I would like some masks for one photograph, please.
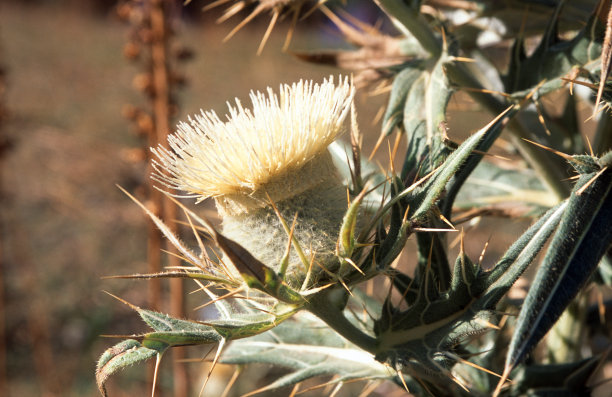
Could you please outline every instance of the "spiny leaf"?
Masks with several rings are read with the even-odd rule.
[[[226,341],[249,337],[260,334],[277,326],[296,312],[297,308],[281,304],[269,309],[267,313],[253,312],[253,308],[245,309],[247,313],[239,312],[233,312],[230,317],[206,322],[197,322],[173,318],[165,314],[139,308],[131,305],[140,315],[147,324],[156,331],[137,336],[141,341],[130,339],[118,344],[104,353],[99,360],[96,376],[100,390],[104,394],[104,384],[109,376],[121,369],[157,355],[158,359],[169,347],[223,343]]]
[[[434,64],[432,60],[426,64],[430,68],[425,68],[411,85],[407,93],[403,109],[403,125],[405,133],[409,136],[407,151],[402,170],[402,179],[406,180],[406,178],[414,180],[436,168],[451,150],[444,144],[447,139],[446,122],[446,109],[453,92],[445,72],[445,66],[451,58],[446,49]]]
[[[220,342],[224,338],[212,327],[208,327],[201,330],[188,330],[190,329],[162,332],[152,332],[142,335],[142,345],[149,348],[159,351],[164,351],[170,347],[197,345],[212,344]]]
[[[260,334],[277,326],[287,319],[294,315],[299,309],[289,305],[280,304],[272,308],[268,313],[232,314],[232,319],[214,320],[206,323],[225,338],[229,340],[238,339]]]
[[[166,314],[150,310],[138,308],[138,312],[142,319],[153,329],[158,332],[169,332],[178,331],[182,332],[189,331],[205,332],[206,333],[212,331],[211,327],[205,326],[195,322],[191,321],[174,318]]]
[[[555,230],[562,216],[567,205],[567,202],[562,202],[548,211],[536,222],[518,239],[511,246],[503,256],[489,272],[484,273],[477,283],[476,289],[484,292],[482,298],[478,300],[477,304],[481,307],[486,308],[493,308],[506,293],[538,254],[544,245]]]
[[[506,80],[506,92],[514,93],[518,97],[523,97],[528,94],[530,90],[541,82],[546,81],[539,90],[542,95],[555,89],[560,88],[563,83],[560,78],[566,75],[575,67],[579,67],[599,58],[601,54],[604,33],[606,26],[604,22],[606,19],[605,14],[610,4],[610,0],[602,0],[596,10],[591,16],[585,27],[572,39],[568,41],[561,40],[558,36],[557,30],[559,15],[565,1],[558,3],[557,10],[550,20],[546,31],[535,51],[527,58],[524,53],[522,39],[517,39],[514,52]]]
[[[595,373],[604,357],[596,356],[576,362],[559,364],[535,365],[523,365],[518,367],[516,371],[512,374],[513,383],[510,389],[510,395],[515,396],[525,395],[574,396],[590,396],[592,390],[588,385],[589,380]]]
[[[463,2],[458,2],[451,0],[439,0],[435,2],[439,7],[454,11],[458,9],[463,9],[471,13],[472,17],[467,21],[461,13],[448,16],[456,27],[453,32],[462,42],[469,41],[462,46],[469,48],[470,44],[477,46],[477,38],[483,33],[489,33],[487,39],[487,45],[493,45],[511,37],[515,37],[521,32],[527,37],[533,37],[545,33],[548,23],[558,4],[558,0],[512,0],[506,1],[486,0]],[[581,29],[584,25],[584,21],[590,16],[591,12],[598,2],[597,0],[568,1],[563,13],[559,15],[560,20],[559,27],[564,32]]]
[[[406,232],[409,224],[405,223],[403,218],[405,210],[400,201],[399,201],[391,205],[390,214],[389,229],[384,236],[378,236],[382,241],[380,244],[380,248],[377,253],[376,259],[379,268],[387,268],[400,252],[403,247],[408,236]],[[390,185],[391,196],[397,197],[397,191],[400,183],[396,178],[395,183]]]
[[[434,58],[438,57],[442,50],[441,40],[433,32],[420,12],[420,6],[421,0],[408,0],[404,1],[388,0],[376,0],[377,5],[388,15],[396,27],[408,37],[413,36],[423,49],[430,53]]]
[[[321,11],[336,25],[347,42],[357,48],[353,50],[321,50],[304,52],[296,51],[289,51],[293,55],[303,61],[319,64],[330,65],[353,73],[356,87],[360,87],[373,84],[385,78],[390,74],[388,70],[405,61],[412,55],[422,53],[420,46],[412,44],[409,40],[390,36],[380,31],[378,27],[361,21],[352,16],[346,15],[345,19],[351,23],[348,23],[326,7],[321,7]]]
[[[356,245],[355,234],[355,229],[357,225],[357,218],[361,204],[368,190],[364,190],[353,200],[344,216],[342,225],[340,231],[338,245],[339,250],[338,255],[343,258],[350,258]]]
[[[561,204],[547,212],[540,220],[530,227],[508,251],[491,272],[485,272],[462,253],[458,256],[450,290],[439,295],[431,294],[425,280],[420,280],[419,290],[407,310],[401,311],[387,303],[375,325],[375,333],[380,342],[377,348],[377,359],[388,362],[394,368],[399,368],[419,376],[431,376],[446,377],[450,368],[456,361],[451,355],[473,336],[482,333],[491,328],[489,324],[494,315],[495,306],[537,254],[548,238],[554,231],[566,205]]]
[[[557,199],[547,191],[533,170],[517,166],[511,169],[500,167],[494,163],[486,161],[480,163],[468,177],[453,204],[453,208],[477,208],[504,202],[512,202],[529,206],[534,209],[543,208],[549,208],[556,204]]]
[[[584,173],[578,181],[571,195],[563,217],[521,310],[506,361],[506,373],[523,360],[553,325],[571,301],[578,293],[595,270],[600,260],[612,242],[612,169],[608,166],[597,172]],[[581,167],[586,167],[586,162],[580,161]]]
[[[98,361],[96,372],[96,379],[99,390],[103,396],[107,396],[105,385],[106,381],[111,375],[120,370],[163,353],[163,350],[161,351],[142,346],[140,342],[132,339],[128,339],[119,343],[105,351]]]
[[[109,293],[108,294],[129,306],[138,313],[145,323],[156,331],[161,332],[186,331],[205,332],[210,330],[210,327],[204,326],[198,323],[191,321],[174,318],[166,314],[146,309],[143,309]]]
[[[444,292],[448,287],[451,281],[451,276],[450,267],[447,256],[445,241],[444,232],[417,232],[416,237],[418,256],[418,263],[415,278],[419,279],[426,271],[428,267],[435,277],[436,282]],[[425,227],[440,229],[448,228],[447,224],[438,219],[429,219]]]
[[[488,133],[496,131],[505,124],[505,120],[511,113],[513,106],[511,106],[493,120],[486,126],[471,136],[456,149],[447,159],[444,163],[428,181],[421,190],[421,196],[411,216],[412,220],[424,220],[428,214],[431,208],[444,190],[448,182],[455,174],[460,167],[478,146],[482,140]]]
[[[398,73],[394,79],[388,105],[382,123],[383,129],[382,134],[387,135],[392,133],[395,127],[402,125],[405,112],[404,111],[408,95],[414,83],[423,74],[423,63],[420,61],[415,61],[407,63],[404,69]]]
[[[321,322],[309,315],[300,315],[269,332],[244,340],[236,341],[226,350],[221,359],[221,363],[237,364],[264,363],[291,369],[290,373],[256,391],[262,392],[292,385],[314,377],[325,376],[336,376],[333,382],[342,382],[354,379],[392,379],[396,376],[393,371],[374,359],[372,355],[350,345],[329,328],[324,327]]]
[[[489,130],[483,138],[478,144],[474,150],[465,161],[453,175],[446,186],[446,195],[441,205],[442,214],[450,220],[452,207],[459,191],[469,176],[480,162],[483,158],[483,154],[489,150],[495,141],[500,135],[504,128],[511,119],[518,111],[518,107],[513,107],[505,114],[506,115],[490,126]]]
[[[223,284],[228,286],[235,287],[239,286],[236,282],[199,272],[173,271],[167,271],[163,272],[146,274],[139,274],[119,275],[103,277],[109,279],[145,279],[168,278],[187,278],[195,280],[200,280],[209,281],[213,283]]]
[[[264,282],[265,278],[265,270],[269,268],[256,258],[241,245],[217,232],[214,236],[215,242],[228,257],[234,265],[241,273],[245,273],[254,276],[259,282]]]

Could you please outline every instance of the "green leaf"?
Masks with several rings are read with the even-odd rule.
[[[293,385],[308,379],[321,376],[334,376],[333,383],[340,383],[352,380],[386,379],[393,380],[396,376],[394,372],[380,362],[376,361],[373,355],[351,345],[314,317],[304,313],[284,323],[273,330],[255,337],[233,342],[222,355],[220,362],[230,364],[243,364],[260,363],[269,364],[290,369],[290,373],[256,391],[261,392]]]
[[[198,322],[174,318],[166,314],[140,308],[123,301],[137,311],[141,317],[154,331],[137,336],[141,342],[131,339],[120,343],[105,352],[100,359],[98,365],[97,377],[100,390],[104,393],[104,384],[108,377],[120,369],[152,357],[157,354],[159,360],[162,353],[171,347],[222,343],[226,341],[254,336],[265,332],[275,327],[296,313],[299,307],[279,303],[260,311],[241,303],[234,307],[229,305],[216,303],[223,318],[206,322]]]
[[[563,217],[521,310],[506,361],[506,371],[514,367],[525,358],[553,325],[594,272],[601,259],[612,242],[612,170],[609,163],[600,169],[595,160],[587,156],[573,156],[578,160],[575,165],[582,173],[570,197]],[[596,169],[588,173],[590,167]]]
[[[452,206],[454,208],[466,209],[485,208],[504,203],[512,203],[529,208],[534,212],[554,206],[558,199],[547,190],[533,170],[526,168],[516,167],[512,169],[502,168],[491,162],[481,162],[472,172],[460,189]]]
[[[158,340],[171,346],[190,344],[200,344],[215,343],[223,339],[230,340],[252,336],[267,331],[293,315],[299,309],[293,306],[280,303],[268,309],[264,312],[240,312],[236,309],[230,313],[228,318],[199,322],[177,319],[163,313],[142,309],[137,310],[143,320],[157,332],[144,334],[144,340]]]
[[[537,365],[520,365],[512,375],[513,382],[509,392],[511,396],[522,396],[526,395],[535,396],[591,396],[592,389],[588,386],[590,377],[595,374],[600,366],[603,357],[597,356],[576,362],[559,364]]]
[[[560,79],[576,67],[583,66],[599,58],[601,54],[603,40],[607,17],[602,13],[608,9],[604,6],[597,7],[582,30],[571,40],[561,40],[558,36],[558,26],[559,16],[566,1],[558,2],[557,10],[550,20],[545,33],[535,51],[528,58],[525,54],[523,39],[517,39],[514,46],[509,69],[506,79],[506,92],[513,93],[517,97],[524,97],[534,87],[543,81],[547,82],[538,90],[541,95],[559,88],[565,83]],[[609,6],[609,0],[601,2]]]
[[[356,246],[357,242],[355,239],[355,230],[358,222],[357,218],[364,196],[365,198],[366,191],[364,191],[354,199],[343,218],[343,222],[340,229],[338,249],[338,254],[341,258],[350,258]]]
[[[134,307],[143,320],[152,328],[156,331],[161,332],[183,330],[196,330],[198,331],[203,330],[207,327],[202,327],[200,324],[190,321],[174,318],[166,314],[150,310]]]
[[[562,202],[548,211],[536,222],[518,239],[511,246],[491,270],[483,275],[477,282],[476,289],[485,291],[482,297],[477,303],[480,307],[487,308],[493,308],[496,303],[501,299],[539,253],[549,238],[557,227],[567,205],[567,202]]]
[[[223,338],[213,327],[207,327],[200,330],[182,330],[162,332],[152,332],[142,335],[142,342],[143,346],[154,349],[159,351],[163,351],[170,347],[196,345],[211,344],[220,342]]]
[[[512,115],[514,107],[509,107],[506,111],[499,115],[486,126],[465,140],[446,160],[436,171],[434,175],[427,181],[424,187],[420,190],[420,194],[414,196],[409,199],[411,210],[414,210],[410,218],[416,221],[424,221],[433,206],[444,190],[449,180],[457,173],[460,168],[489,132],[494,134],[506,124],[506,119]]]
[[[420,45],[434,57],[438,56],[442,49],[441,40],[434,34],[433,30],[425,19],[420,13],[420,7],[416,7],[422,0],[405,0],[401,1],[393,0],[376,0],[376,2],[391,19],[397,28],[407,37],[413,36]]]
[[[430,63],[421,73],[409,88],[403,110],[403,124],[404,130],[408,137],[408,146],[402,170],[402,180],[410,179],[415,180],[428,173],[441,163],[451,150],[445,145],[446,138],[446,109],[453,91],[450,85],[444,69],[445,64],[450,61],[450,55],[445,51],[435,63]]]
[[[382,126],[382,132],[385,136],[391,134],[395,128],[399,126],[403,127],[404,110],[407,98],[415,82],[423,74],[423,63],[420,61],[414,61],[406,64],[405,68],[398,73],[394,79],[388,104],[383,119]]]
[[[230,319],[217,320],[211,321],[207,323],[226,339],[230,340],[248,337],[270,330],[295,314],[297,309],[287,305],[279,305],[270,311],[270,313],[234,313]]]
[[[486,272],[472,262],[462,251],[457,259],[449,290],[445,292],[436,291],[437,285],[428,272],[421,278],[415,298],[413,292],[407,296],[408,309],[402,310],[392,305],[390,300],[385,301],[380,318],[376,320],[374,330],[379,343],[377,347],[377,358],[406,373],[421,377],[434,375],[443,379],[450,375],[450,369],[456,362],[457,351],[463,349],[462,344],[489,329],[487,324],[494,317],[496,305],[534,258],[556,228],[566,204],[564,203],[550,210],[524,233],[510,248],[494,268],[490,271]]]
[[[397,201],[386,206],[387,209],[391,204],[390,213],[390,218],[388,231],[382,230],[378,233],[377,237],[380,242],[380,249],[376,253],[376,262],[379,268],[387,268],[402,250],[408,237],[407,229],[410,223],[405,223],[403,218],[405,210],[400,200],[394,200]],[[397,197],[397,190],[401,182],[396,179],[389,187],[392,197]],[[382,209],[381,213],[388,213],[389,210]],[[384,231],[384,236],[380,235]]]
[[[440,287],[442,291],[448,289],[451,279],[450,265],[447,256],[444,232],[417,232],[416,237],[418,256],[417,270],[415,274],[415,279],[420,279],[423,274],[428,270],[425,269],[429,268]],[[448,229],[448,225],[440,220],[430,219],[425,227],[440,229]]]
[[[103,353],[98,361],[96,371],[96,379],[98,387],[103,396],[107,395],[105,387],[105,383],[111,375],[120,370],[163,353],[163,350],[160,351],[142,346],[140,342],[132,339],[128,339],[119,343],[108,349]]]
[[[441,209],[444,216],[450,219],[451,212],[454,201],[459,191],[469,176],[474,170],[483,158],[483,154],[489,150],[495,141],[500,135],[504,128],[510,120],[518,111],[518,107],[512,107],[500,118],[490,126],[486,134],[478,144],[474,150],[478,152],[472,152],[462,165],[457,169],[448,182],[446,188],[446,195],[441,205]]]
[[[402,71],[398,73],[394,80],[388,105],[383,120],[383,135],[388,135],[397,127],[408,136],[408,145],[402,172],[402,179],[417,179],[419,175],[426,174],[443,160],[448,151],[444,143],[446,136],[446,108],[453,91],[449,83],[443,66],[452,59],[446,50],[439,57],[426,62],[418,60],[407,63]]]

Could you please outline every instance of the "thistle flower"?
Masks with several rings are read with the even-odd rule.
[[[293,234],[304,251],[325,267],[333,266],[337,235],[346,207],[346,193],[326,148],[344,131],[344,121],[350,108],[355,90],[346,77],[336,86],[331,78],[315,85],[312,81],[301,81],[292,85],[282,85],[278,96],[268,87],[267,94],[251,91],[252,110],[243,107],[238,99],[234,106],[228,103],[229,114],[225,123],[213,112],[204,112],[180,124],[176,133],[168,137],[169,150],[162,146],[152,149],[158,161],[153,162],[156,171],[153,178],[170,188],[187,192],[186,197],[195,197],[198,202],[209,197],[214,197],[219,212],[223,218],[223,233],[242,245],[261,261],[272,267],[279,263],[287,246],[287,235],[271,204],[275,204],[283,218],[289,223],[297,215]],[[297,253],[292,249],[289,262],[297,262]]]

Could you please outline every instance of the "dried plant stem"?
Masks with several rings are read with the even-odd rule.
[[[169,46],[169,20],[168,16],[172,10],[176,6],[175,2],[167,0],[151,0],[150,19],[152,35],[151,52],[151,62],[154,94],[153,101],[153,115],[155,130],[155,142],[149,146],[155,147],[159,144],[166,144],[167,136],[170,131],[170,95]],[[173,352],[173,365],[174,396],[179,397],[187,396],[189,392],[189,380],[185,366],[180,362],[184,357],[184,351],[176,348]],[[170,313],[174,316],[180,318],[184,317],[183,280],[179,278],[170,280]],[[161,201],[162,218],[176,231],[176,221],[178,213],[176,204],[156,191],[156,201]],[[168,255],[169,267],[178,267],[182,263],[176,255]],[[165,250],[176,253],[176,248],[169,243]],[[160,239],[162,235],[158,232]]]
[[[6,324],[6,320],[5,287],[5,278],[4,276],[6,267],[4,254],[5,234],[6,226],[4,220],[4,213],[0,210],[0,395],[8,395],[7,363]],[[7,140],[2,133],[2,128],[6,113],[3,102],[6,84],[4,75],[0,64],[0,201],[5,201],[5,195],[3,177],[5,152]]]
[[[147,255],[148,269],[149,273],[156,273],[161,271],[162,252],[161,251],[163,237],[153,222],[149,220],[147,224],[148,229],[147,244]],[[152,279],[148,286],[148,298],[151,309],[157,311],[161,310],[161,280],[157,279]],[[161,194],[151,187],[149,187],[149,209],[157,216],[161,215],[160,210]]]
[[[162,259],[162,249],[163,237],[151,219],[147,220],[147,253],[148,271],[151,273],[157,273],[161,271],[162,267],[161,263]],[[161,311],[162,296],[161,279],[152,279],[147,283],[148,289],[148,299],[151,309],[157,311]],[[162,196],[160,192],[155,189],[149,183],[148,190],[149,201],[148,199],[149,209],[157,216],[161,216],[160,212]],[[153,383],[156,363],[152,362],[147,366],[148,382]]]

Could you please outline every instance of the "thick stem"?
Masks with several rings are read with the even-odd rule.
[[[373,354],[375,353],[377,345],[377,340],[364,332],[351,322],[344,316],[343,311],[346,301],[346,291],[340,288],[329,288],[318,293],[310,297],[306,309],[315,315],[323,321],[331,328],[343,337],[360,348]]]

